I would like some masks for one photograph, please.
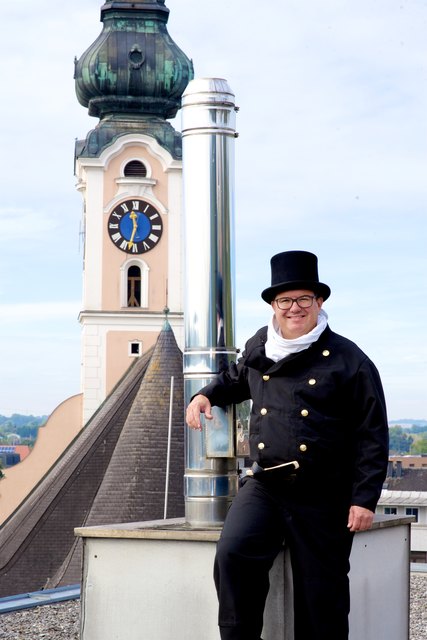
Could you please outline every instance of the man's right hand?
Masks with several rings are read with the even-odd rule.
[[[186,419],[187,423],[190,428],[198,430],[202,430],[202,426],[200,418],[200,414],[203,413],[206,419],[211,420],[213,417],[211,411],[211,404],[207,397],[198,393],[193,399],[190,403],[187,408],[186,415]]]

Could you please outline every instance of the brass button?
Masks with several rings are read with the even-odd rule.
[[[264,381],[268,381],[270,378],[270,376],[268,375],[263,375],[262,378]]]
[[[322,354],[323,356],[328,357],[330,355],[330,351],[326,349],[322,352]]]
[[[260,411],[261,415],[263,415],[263,416],[267,414],[267,412],[268,412],[266,408],[262,408]]]
[[[302,452],[306,452],[307,450],[307,446],[306,444],[302,444],[299,446],[299,450]]]
[[[306,417],[309,415],[309,411],[307,409],[303,409],[302,411],[301,409],[301,416]]]
[[[308,384],[312,386],[316,384],[317,380],[316,382],[316,379],[312,378],[310,380],[309,378]]]
[[[265,444],[262,442],[261,441],[258,445],[258,449],[261,450],[263,450],[265,448]]]

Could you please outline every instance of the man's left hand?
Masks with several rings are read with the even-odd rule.
[[[368,509],[358,506],[354,505],[350,507],[348,522],[348,527],[351,532],[362,531],[368,530],[372,525],[374,513]]]

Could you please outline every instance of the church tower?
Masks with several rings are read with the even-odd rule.
[[[170,38],[167,29],[169,11],[162,0],[112,0],[101,7],[102,33],[75,64],[75,86],[78,100],[99,122],[83,141],[76,141],[75,160],[77,187],[83,195],[84,263],[83,290],[83,308],[80,314],[82,329],[82,367],[83,425],[90,418],[133,361],[154,344],[165,320],[165,310],[179,344],[183,347],[182,243],[182,185],[181,137],[167,120],[174,117],[181,105],[182,93],[193,76],[192,63]]]

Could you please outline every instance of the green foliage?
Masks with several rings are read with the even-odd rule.
[[[44,425],[47,419],[47,416],[40,416],[13,414],[12,416],[8,417],[0,415],[0,443],[9,444],[9,436],[12,434],[17,434],[20,438],[20,444],[28,444],[32,446],[36,440],[39,428]]]
[[[427,433],[427,429],[425,425],[413,425],[409,430],[408,428],[408,432],[415,434]]]
[[[31,449],[33,448],[35,443],[36,437],[34,438],[22,438],[19,444],[25,446],[25,445],[30,447]]]
[[[48,416],[45,415],[43,416],[25,415],[19,414],[11,414],[13,415],[8,417],[6,416],[0,415],[0,427],[3,426],[9,429],[15,430],[23,426],[32,426],[36,427],[41,426],[46,422]]]
[[[414,454],[427,454],[427,431],[416,438],[414,442],[411,447],[411,453]]]
[[[409,453],[414,440],[412,436],[408,435],[407,431],[403,429],[400,425],[397,425],[389,428],[389,450],[391,454],[407,454]]]

